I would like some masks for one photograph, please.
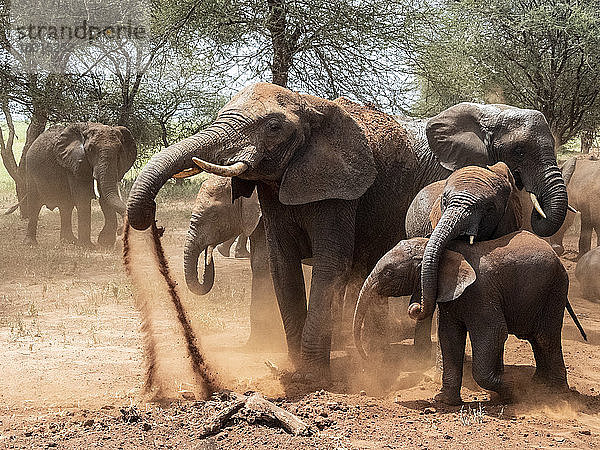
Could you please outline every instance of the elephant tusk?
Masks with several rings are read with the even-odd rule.
[[[542,218],[547,219],[547,217],[545,213],[543,211],[535,195],[536,194],[530,193],[531,200],[535,209],[539,214]]]
[[[209,245],[206,250],[205,257],[205,265],[207,265],[211,264],[213,256],[213,254],[214,246],[210,245]]]
[[[567,209],[576,214],[579,212],[575,209],[575,208],[570,205],[569,206],[568,204]]]
[[[239,175],[246,171],[248,167],[247,163],[242,162],[238,162],[228,166],[224,166],[210,163],[196,157],[192,157],[193,162],[197,165],[203,170],[210,173],[220,176],[227,177],[234,177]]]
[[[184,179],[193,176],[202,172],[202,170],[198,168],[189,168],[177,173],[176,174],[172,176],[172,178],[179,179]]]
[[[96,198],[100,198],[100,194],[98,188],[98,184],[96,178],[94,178],[93,181],[93,187]]]
[[[474,235],[470,235],[469,238],[469,244],[472,245],[474,244],[475,237]]]

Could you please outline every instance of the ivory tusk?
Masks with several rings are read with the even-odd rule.
[[[472,245],[474,244],[475,237],[474,235],[470,235],[469,238],[469,244]]]
[[[177,179],[182,179],[187,178],[193,176],[202,172],[202,170],[198,168],[189,168],[177,173],[171,177]]]
[[[94,178],[93,181],[93,187],[96,198],[100,198],[100,192],[99,194],[98,184],[96,178]]]
[[[248,167],[247,163],[242,162],[238,162],[228,166],[224,166],[210,163],[196,157],[192,157],[193,162],[204,171],[217,175],[225,177],[234,177],[239,175],[243,173]]]
[[[213,256],[213,254],[214,246],[210,245],[209,245],[206,250],[205,259],[205,265],[207,265],[211,264]]]
[[[547,219],[547,217],[545,213],[543,211],[535,195],[536,194],[530,193],[531,200],[535,209],[539,214],[542,218]]]
[[[576,214],[579,212],[575,209],[575,208],[570,205],[568,205],[567,209]]]

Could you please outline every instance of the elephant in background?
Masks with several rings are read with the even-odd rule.
[[[504,344],[509,334],[528,340],[532,346],[536,363],[535,379],[567,390],[567,377],[561,346],[561,333],[565,307],[571,315],[583,337],[587,338],[567,299],[569,281],[567,273],[560,260],[547,242],[527,231],[521,231],[503,236],[497,239],[470,244],[457,240],[448,243],[440,258],[435,299],[439,304],[439,320],[438,333],[441,346],[443,363],[442,388],[436,399],[452,405],[462,404],[460,394],[467,331],[471,340],[473,359],[473,378],[482,388],[496,392],[506,399],[510,398],[511,388],[503,379],[503,360]],[[367,310],[374,305],[385,305],[389,296],[412,295],[416,303],[420,300],[419,290],[421,270],[430,240],[422,237],[401,241],[378,262],[362,288],[355,313],[353,329],[356,346],[362,356],[366,358],[361,339],[362,326]]]
[[[25,167],[27,196],[26,200],[28,224],[25,242],[37,245],[37,230],[38,218],[41,207],[45,205],[50,209],[59,208],[61,221],[60,237],[62,241],[91,247],[91,199],[95,198],[94,185],[96,181],[99,194],[99,203],[104,215],[105,223],[98,237],[98,244],[103,247],[112,247],[116,240],[117,214],[124,215],[125,205],[120,196],[119,183],[127,171],[132,167],[137,155],[135,140],[127,128],[120,126],[109,126],[98,123],[75,123],[64,126],[56,125],[43,132],[32,144],[25,158]],[[77,207],[78,229],[78,237],[76,240],[72,230],[72,211]]]
[[[250,244],[250,259],[252,274],[252,286],[250,312],[251,333],[248,342],[248,346],[261,347],[277,347],[277,336],[283,337],[281,321],[278,312],[270,274],[264,229],[257,196],[254,192],[249,198],[241,197],[232,201],[232,193],[231,178],[210,175],[202,184],[197,195],[186,239],[184,251],[184,271],[186,283],[191,292],[197,295],[206,295],[213,287],[215,272],[212,252],[214,247],[240,235],[249,236]],[[202,282],[198,277],[199,256],[204,253]]]
[[[598,234],[600,230],[600,182],[600,161],[588,159],[578,159],[574,157],[566,161],[561,168],[568,192],[569,204],[581,214],[581,228],[578,248],[580,257],[590,251],[592,239],[592,231],[596,232],[597,244],[600,244],[598,240]],[[566,232],[574,222],[575,213],[569,212],[560,230],[548,239],[559,255],[564,252],[563,241]]]
[[[272,276],[286,335],[289,354],[296,368],[309,380],[329,376],[332,323],[338,320],[345,291],[348,305],[353,308],[360,286],[379,258],[405,236],[404,220],[410,201],[422,187],[448,176],[451,170],[471,164],[484,165],[504,160],[515,174],[517,185],[535,193],[540,198],[546,219],[533,212],[532,221],[535,232],[543,236],[555,233],[563,222],[567,204],[566,189],[556,163],[552,134],[542,114],[536,111],[493,105],[460,104],[450,108],[428,121],[404,121],[342,98],[333,101],[299,93],[268,83],[257,83],[243,89],[226,104],[207,128],[154,155],[137,178],[130,192],[127,208],[129,223],[137,230],[147,229],[154,222],[157,192],[171,176],[185,171],[191,175],[195,168],[232,178],[233,199],[250,195],[257,189],[264,222]],[[312,258],[312,282],[307,302],[301,263],[303,258]]]
[[[582,255],[576,266],[575,275],[580,284],[581,292],[583,297],[591,301],[600,302],[600,247],[596,247],[583,255]]]

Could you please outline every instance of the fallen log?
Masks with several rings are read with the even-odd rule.
[[[301,436],[310,436],[312,432],[311,428],[299,418],[295,415],[289,412],[267,400],[259,394],[255,393],[246,400],[245,408],[259,415],[265,415],[281,425],[285,430],[294,435]]]
[[[216,434],[232,419],[235,414],[239,412],[238,417],[251,424],[258,422],[265,422],[280,426],[290,433],[297,436],[308,436],[312,435],[314,431],[312,427],[303,422],[300,418],[267,400],[259,394],[255,393],[249,396],[245,396],[229,392],[224,397],[230,399],[231,403],[208,421],[203,427],[200,433],[202,437],[205,437]]]

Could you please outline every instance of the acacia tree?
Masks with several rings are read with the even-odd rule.
[[[460,100],[497,100],[518,106],[540,110],[545,116],[555,137],[558,146],[575,136],[586,126],[586,114],[600,108],[600,14],[597,2],[590,0],[559,0],[551,2],[540,0],[464,0],[437,2],[420,6],[429,12],[430,22],[420,22],[413,42],[415,53],[412,65],[427,97],[420,104],[433,103],[437,109]]]
[[[247,1],[214,0],[203,2],[197,27],[207,45],[206,49],[224,68],[224,72],[237,74],[238,84],[252,80],[262,80],[331,98],[346,95],[387,108],[403,106],[408,82],[404,66],[404,23],[407,7],[405,2],[395,0],[384,2],[377,0],[342,0],[334,2],[327,0],[253,0]]]

